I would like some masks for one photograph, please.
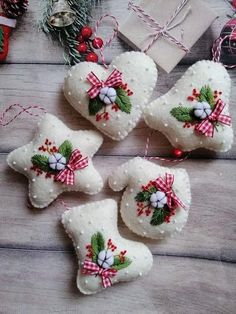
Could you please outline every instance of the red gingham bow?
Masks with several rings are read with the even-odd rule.
[[[162,177],[157,178],[154,182],[155,185],[158,190],[163,192],[166,194],[167,200],[167,204],[170,209],[176,206],[179,206],[183,208],[187,208],[186,207],[181,200],[177,197],[172,188],[172,187],[174,180],[174,175],[166,173],[165,181]]]
[[[229,125],[231,124],[231,118],[230,116],[221,114],[225,106],[224,102],[222,100],[218,100],[217,104],[216,104],[215,108],[209,116],[200,123],[195,126],[195,130],[200,133],[208,137],[213,137],[214,133],[214,122],[220,122],[224,124]]]
[[[82,169],[88,166],[88,157],[82,158],[82,155],[78,149],[75,149],[72,153],[69,160],[68,164],[67,164],[65,169],[61,170],[57,176],[56,176],[55,180],[66,184],[67,185],[74,185],[74,181],[75,177],[74,171],[77,170]]]
[[[89,95],[91,99],[95,98],[99,93],[102,87],[116,87],[121,85],[122,83],[122,73],[119,71],[115,69],[109,76],[106,81],[102,81],[93,73],[95,72],[90,72],[87,77],[87,79],[92,85],[92,86],[87,92]]]
[[[116,275],[117,271],[118,270],[112,269],[105,269],[101,268],[96,264],[90,261],[86,260],[85,260],[83,264],[82,274],[95,275],[99,275],[102,279],[102,283],[104,288],[110,287],[112,284],[110,278],[114,277]]]

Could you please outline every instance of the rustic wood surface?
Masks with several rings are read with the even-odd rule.
[[[188,223],[183,232],[174,238],[159,242],[138,237],[129,231],[119,217],[119,227],[121,234],[127,238],[145,242],[154,254],[154,263],[152,271],[148,276],[131,283],[118,285],[96,296],[86,297],[78,292],[75,281],[77,269],[77,263],[71,242],[67,237],[60,222],[60,217],[64,209],[57,201],[47,209],[39,211],[29,208],[27,200],[27,179],[7,168],[6,161],[7,153],[30,140],[34,131],[34,121],[22,116],[10,126],[0,130],[0,186],[1,192],[0,217],[0,313],[8,314],[21,313],[27,314],[47,313],[128,313],[211,313],[236,313],[236,268],[236,200],[235,187],[236,169],[235,165],[236,153],[236,144],[229,153],[217,154],[204,150],[195,151],[187,161],[177,166],[186,168],[190,175],[192,190],[192,205]],[[56,115],[71,128],[94,129],[92,125],[75,112],[65,100],[61,88],[67,68],[63,63],[62,49],[37,29],[37,20],[40,15],[40,1],[31,0],[29,10],[10,39],[11,50],[6,63],[0,66],[0,81],[1,111],[7,106],[16,102],[24,105],[37,104],[44,106],[48,111]],[[189,66],[197,60],[210,58],[210,49],[213,39],[218,35],[228,15],[232,13],[225,0],[204,0],[220,16],[192,49],[192,53],[185,57],[170,75],[161,73],[153,96],[154,98],[168,91]],[[146,137],[151,133],[142,120],[135,130],[122,143],[117,143],[107,138],[94,160],[105,181],[111,170],[134,156],[143,154]],[[127,0],[102,0],[93,11],[93,20],[110,11],[120,19],[126,14]],[[105,183],[104,191],[91,198],[80,193],[65,193],[62,198],[71,206],[108,197],[120,200],[121,193],[113,193]],[[151,139],[150,155],[169,156],[171,151],[171,146],[162,134],[156,132]],[[128,48],[117,38],[106,52],[108,61]],[[231,102],[231,115],[236,121],[236,93],[234,87],[236,83],[236,71],[230,71],[233,84]],[[110,31],[111,27],[105,26],[100,30],[103,35]]]

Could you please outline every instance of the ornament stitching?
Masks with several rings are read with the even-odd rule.
[[[140,216],[144,214],[148,216],[152,215],[150,222],[152,226],[160,225],[165,222],[169,224],[171,216],[175,215],[176,211],[178,207],[186,208],[185,204],[181,201],[175,193],[173,189],[174,175],[166,173],[165,178],[159,177],[155,180],[149,181],[149,183],[141,188],[143,190],[135,196],[135,200],[137,203],[137,216]]]
[[[46,152],[49,156],[38,154],[32,156],[31,161],[33,165],[31,168],[31,170],[35,171],[37,176],[41,175],[45,172],[45,178],[52,178],[58,182],[64,183],[67,185],[74,185],[75,181],[74,175],[74,171],[83,169],[88,166],[88,157],[82,158],[82,155],[78,149],[73,150],[72,145],[70,141],[66,140],[57,148],[50,139],[46,139],[43,145],[42,145],[37,149],[41,152]]]
[[[87,79],[92,86],[87,92],[90,98],[89,105],[89,115],[96,115],[96,121],[105,120],[109,120],[109,112],[107,112],[107,106],[112,105],[111,109],[116,112],[120,110],[125,113],[130,114],[132,106],[130,98],[134,93],[129,89],[127,85],[122,82],[122,73],[115,69],[109,76],[105,81],[101,81],[93,72],[90,72]],[[98,112],[104,109],[103,113],[99,114]]]
[[[208,137],[214,137],[214,130],[218,131],[217,127],[221,124],[218,123],[229,125],[231,124],[231,117],[227,115],[221,115],[225,105],[221,99],[222,92],[217,90],[213,91],[208,85],[202,87],[199,92],[195,87],[192,92],[192,95],[187,97],[187,100],[196,103],[191,107],[185,107],[180,105],[171,109],[170,114],[174,117],[180,122],[184,122],[183,127],[186,128],[194,127],[198,133]]]
[[[89,275],[100,276],[102,280],[102,284],[104,288],[110,287],[112,284],[111,279],[115,276],[118,271],[127,267],[131,264],[131,260],[126,256],[127,250],[121,251],[120,250],[119,254],[113,254],[117,248],[114,244],[110,238],[105,245],[105,240],[101,232],[96,232],[98,233],[93,234],[91,238],[91,243],[86,246],[87,253],[85,261],[81,264],[83,265],[81,272],[85,275]]]

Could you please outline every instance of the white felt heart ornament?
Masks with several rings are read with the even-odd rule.
[[[79,261],[79,268],[77,276],[77,285],[79,290],[85,294],[94,294],[119,282],[126,282],[137,278],[148,273],[152,266],[153,260],[151,252],[144,244],[128,240],[120,236],[117,227],[117,213],[118,215],[117,203],[111,199],[104,200],[75,207],[65,212],[62,216],[62,222],[66,231],[73,242]]]
[[[109,185],[115,191],[120,191],[126,188],[121,200],[121,215],[123,220],[130,230],[142,236],[157,239],[175,235],[182,230],[187,221],[191,199],[190,184],[187,172],[183,169],[177,169],[162,167],[139,157],[137,157],[125,163],[116,169],[109,177]]]
[[[37,130],[33,140],[29,143],[21,147],[16,149],[9,154],[7,160],[9,166],[15,170],[25,175],[29,180],[29,197],[32,205],[37,208],[43,208],[49,205],[60,194],[65,191],[81,191],[87,194],[96,194],[103,188],[103,180],[93,165],[92,158],[103,142],[102,136],[97,132],[90,130],[73,131],[70,129],[56,117],[47,113],[38,124]]]
[[[226,70],[222,64],[211,61],[199,61],[189,68],[182,77],[169,92],[149,104],[145,110],[144,118],[148,126],[163,133],[169,140],[173,146],[184,151],[191,151],[198,148],[206,148],[218,152],[224,152],[230,150],[233,142],[233,131],[229,109],[229,101],[231,85],[231,80]]]
[[[64,92],[65,96],[71,105],[83,116],[91,122],[102,132],[113,139],[118,141],[123,139],[129,134],[139,121],[143,111],[151,96],[157,80],[157,69],[152,59],[143,53],[139,52],[126,52],[115,58],[107,71],[103,66],[89,62],[82,62],[72,67],[65,79],[64,88]]]

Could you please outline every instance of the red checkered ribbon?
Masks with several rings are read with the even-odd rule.
[[[67,164],[65,169],[60,171],[58,175],[56,176],[55,180],[66,184],[67,185],[74,185],[75,177],[74,171],[83,169],[84,168],[88,166],[88,157],[82,158],[82,155],[78,149],[75,149],[72,153],[68,163]]]
[[[109,75],[109,76],[106,81],[102,81],[93,73],[95,72],[90,72],[87,77],[87,79],[92,85],[92,86],[87,92],[91,99],[95,98],[99,93],[102,87],[117,87],[121,85],[122,83],[122,73],[116,69]]]
[[[221,114],[222,111],[224,110],[225,104],[222,100],[218,100],[218,101],[216,104],[215,108],[209,116],[200,123],[195,126],[195,130],[200,133],[208,137],[213,137],[214,133],[214,123],[219,122],[220,122],[226,125],[231,125],[231,118],[230,116]]]
[[[102,279],[102,283],[104,288],[110,287],[112,285],[111,280],[116,274],[117,272],[117,270],[113,269],[105,269],[101,268],[96,264],[90,261],[86,260],[85,260],[83,264],[82,272],[83,274],[94,275],[99,275]]]
[[[183,207],[181,208],[186,208],[185,204],[178,198],[172,188],[174,181],[174,175],[166,173],[165,179],[164,179],[161,177],[157,178],[154,182],[155,185],[158,190],[163,192],[166,194],[167,200],[167,204],[170,209],[175,207],[178,206]]]

